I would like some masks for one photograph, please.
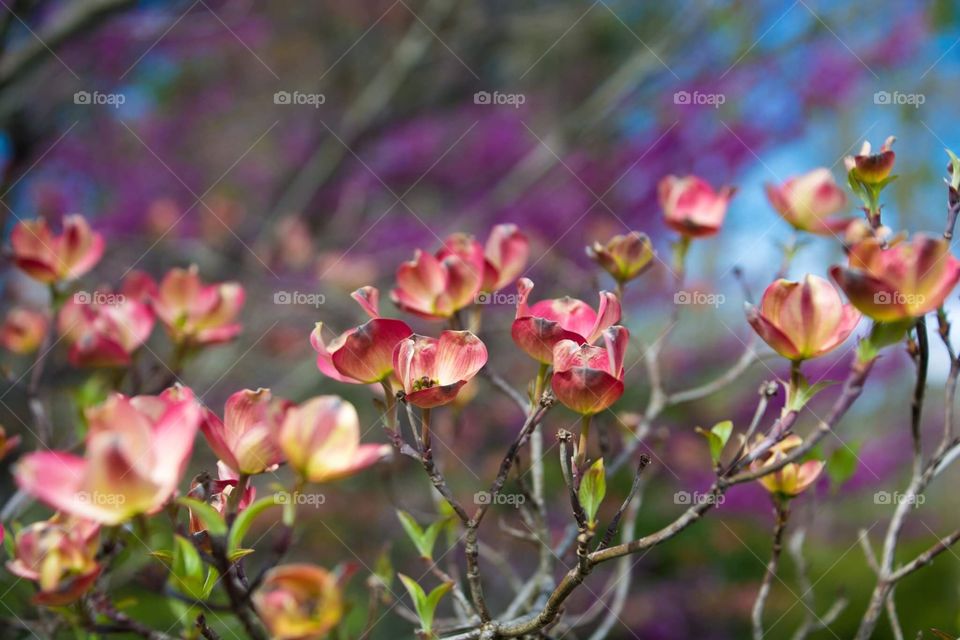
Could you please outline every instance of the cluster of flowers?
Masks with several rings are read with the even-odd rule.
[[[49,520],[31,525],[17,533],[11,571],[38,584],[38,604],[69,603],[88,591],[103,568],[98,560],[99,529],[160,511],[174,500],[200,430],[219,461],[217,482],[195,482],[188,495],[210,505],[227,525],[256,499],[248,479],[287,463],[302,484],[330,482],[365,469],[390,454],[388,445],[361,444],[358,414],[351,404],[336,396],[319,396],[298,404],[273,396],[268,389],[238,391],[228,399],[222,419],[201,405],[190,389],[176,385],[157,395],[130,397],[112,392],[102,404],[87,409],[84,455],[52,450],[22,456],[14,471],[20,487],[59,512]],[[570,297],[529,302],[533,281],[522,277],[530,251],[528,239],[512,224],[494,226],[485,245],[465,234],[452,234],[434,254],[418,250],[411,261],[400,264],[390,297],[402,311],[449,325],[435,336],[418,335],[404,320],[380,316],[378,289],[367,285],[351,295],[370,319],[328,341],[321,322],[310,335],[320,373],[340,382],[382,386],[387,407],[397,397],[425,412],[453,402],[487,362],[487,348],[473,331],[461,329],[467,309],[479,314],[478,298],[516,283],[518,294],[511,335],[515,344],[541,366],[539,377],[563,405],[584,416],[579,463],[583,463],[589,418],[607,409],[624,394],[624,360],[630,333],[621,322],[621,302],[617,294],[601,290],[597,308]],[[909,322],[941,306],[960,278],[960,265],[943,239],[893,237],[880,225],[878,193],[891,179],[894,156],[889,140],[877,155],[868,148],[848,161],[848,179],[863,201],[868,221],[836,219],[847,199],[825,168],[766,189],[772,206],[798,230],[826,236],[841,233],[849,264],[833,266],[828,273],[851,301],[847,304],[827,279],[812,274],[797,282],[778,279],[768,286],[758,307],[748,306],[746,319],[759,336],[795,367],[788,394],[799,392],[801,362],[833,351],[849,337],[864,315],[886,324]],[[194,349],[234,338],[241,328],[235,321],[244,296],[238,284],[203,285],[195,269],[172,269],[158,284],[144,274],[130,274],[115,297],[65,298],[63,286],[88,272],[100,259],[105,243],[80,216],[67,217],[62,235],[54,236],[43,222],[20,223],[12,234],[12,259],[26,274],[52,286],[59,333],[70,346],[69,358],[75,366],[127,366],[159,319],[176,345]],[[334,627],[344,611],[334,574],[314,565],[296,564],[272,568],[252,597],[259,615],[275,638],[318,637]],[[715,190],[701,178],[667,176],[658,189],[667,224],[680,234],[680,260],[693,240],[718,233],[735,189]],[[615,280],[618,292],[652,265],[657,256],[647,235],[633,232],[588,247],[587,254]],[[20,354],[38,349],[47,333],[47,314],[18,309],[6,316],[0,344]],[[821,474],[821,461],[788,464],[760,480],[778,500],[801,494]],[[757,452],[753,469],[775,464],[803,441],[789,435]],[[190,514],[190,532],[197,535],[210,527],[209,515]],[[0,454],[17,444],[0,435]]]
[[[50,285],[58,312],[55,324],[61,338],[69,347],[69,359],[74,366],[121,367],[130,365],[134,354],[149,339],[157,319],[162,323],[172,340],[186,348],[205,346],[232,340],[242,328],[235,320],[244,303],[244,289],[237,283],[203,284],[195,267],[171,269],[158,284],[146,273],[131,271],[116,292],[104,286],[93,292],[80,291],[66,297],[58,286],[72,282],[89,272],[102,258],[105,243],[102,235],[92,231],[84,217],[73,215],[65,217],[62,233],[56,236],[43,219],[20,222],[11,234],[11,256],[14,264],[37,281]],[[51,321],[48,312],[21,307],[11,310],[0,327],[0,346],[19,354],[33,353],[41,347]]]

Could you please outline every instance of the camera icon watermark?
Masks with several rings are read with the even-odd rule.
[[[716,308],[726,303],[726,297],[722,294],[708,293],[697,291],[691,291],[681,290],[674,293],[674,304],[679,305],[712,306]]]
[[[697,505],[712,504],[718,506],[722,505],[725,500],[725,496],[721,494],[695,492],[679,491],[674,494],[673,499],[674,503],[678,505]]]
[[[325,494],[313,492],[301,492],[299,491],[292,493],[284,491],[279,491],[274,494],[273,498],[275,504],[282,505],[305,505],[317,508],[325,504],[326,500]]]
[[[298,91],[288,92],[290,91],[278,91],[274,93],[273,100],[274,104],[281,105],[308,105],[317,108],[326,102],[325,94],[319,93],[309,93]]]
[[[911,106],[917,109],[926,102],[925,94],[921,93],[905,93],[897,91],[890,92],[888,91],[876,91],[873,96],[873,101],[875,105]]]
[[[318,293],[310,293],[295,291],[276,291],[273,296],[273,303],[279,305],[296,305],[311,306],[318,308],[325,303],[325,295]]]
[[[73,294],[73,303],[81,305],[119,306],[126,302],[126,298],[123,294],[97,291],[90,292],[86,291],[78,291]]]
[[[474,104],[481,105],[508,105],[518,109],[522,105],[526,102],[526,96],[521,93],[502,93],[498,91],[491,92],[485,91],[479,91],[474,94]]]
[[[898,492],[879,491],[874,494],[874,504],[883,505],[892,505],[909,504],[919,506],[925,503],[926,495]]]
[[[88,504],[106,506],[117,506],[125,504],[126,500],[126,496],[122,494],[98,492],[97,491],[91,492],[81,491],[76,494],[77,501],[84,504]]]
[[[726,96],[722,93],[706,93],[698,91],[689,92],[682,90],[674,93],[673,98],[674,105],[684,105],[711,106],[717,109],[726,102]]]
[[[883,291],[874,293],[874,303],[880,305],[891,305],[914,306],[923,305],[926,300],[925,296],[918,294],[904,294],[898,291]]]
[[[97,91],[90,92],[88,91],[78,91],[74,93],[73,100],[76,105],[87,105],[98,106],[103,105],[118,108],[126,102],[126,96],[121,93],[104,93]]]
[[[486,491],[479,491],[474,494],[474,504],[479,505],[508,505],[518,509],[526,501],[526,497],[522,494],[510,494],[498,493],[494,495]]]
[[[506,305],[515,306],[519,300],[519,295],[499,292],[479,292],[474,298],[474,304],[481,305]]]

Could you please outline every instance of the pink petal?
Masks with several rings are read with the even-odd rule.
[[[469,331],[443,331],[440,336],[437,348],[435,377],[440,385],[446,385],[461,381],[471,380],[487,361],[487,349],[483,342]]]
[[[620,321],[621,317],[621,308],[617,295],[603,290],[600,294],[600,303],[595,323],[587,333],[583,334],[587,339],[587,343],[594,343],[606,329],[614,325]]]

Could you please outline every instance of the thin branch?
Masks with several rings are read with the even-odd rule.
[[[640,486],[642,473],[650,463],[650,457],[641,454],[630,490],[623,502],[611,520],[598,546],[598,550],[608,547],[617,531],[618,530],[620,521],[626,509],[630,505]]]
[[[784,503],[778,503],[775,508],[776,516],[773,534],[772,550],[770,559],[767,564],[765,573],[753,607],[751,616],[754,640],[763,640],[764,632],[762,620],[765,604],[771,589],[773,580],[776,575],[783,544],[783,537],[790,512]]]

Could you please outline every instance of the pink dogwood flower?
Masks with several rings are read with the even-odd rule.
[[[285,414],[291,405],[289,401],[273,397],[269,389],[262,388],[255,391],[247,389],[232,394],[226,403],[223,421],[211,411],[207,410],[201,425],[201,429],[210,446],[220,461],[236,473],[247,475],[262,473],[273,468],[284,459],[279,446],[278,437]]]
[[[829,169],[818,168],[800,176],[793,177],[780,185],[765,184],[766,195],[771,204],[780,216],[798,230],[826,236],[842,233],[851,222],[851,218],[835,218],[834,215],[844,210],[847,204],[845,192],[836,183]]]
[[[268,572],[259,588],[253,593],[253,601],[273,640],[307,640],[323,638],[340,621],[345,611],[336,577],[324,569],[310,564],[290,564],[276,567]]]
[[[940,307],[960,279],[960,262],[951,254],[949,242],[917,233],[910,241],[898,239],[885,249],[880,239],[868,238],[854,245],[849,252],[847,268],[836,264],[830,270],[830,275],[847,295],[854,306],[866,315],[876,320],[887,322],[919,317]]]
[[[669,175],[659,181],[658,192],[660,204],[663,209],[667,225],[684,236],[695,238],[713,235],[718,232],[724,220],[729,202],[735,193],[735,188],[727,186],[715,191],[711,185],[697,176],[678,177]]]
[[[483,286],[485,267],[481,256],[471,253],[465,256],[448,249],[442,249],[436,256],[417,249],[412,260],[402,263],[396,271],[396,286],[391,292],[391,299],[403,310],[426,319],[447,319],[460,310],[472,304]]]
[[[584,302],[568,297],[540,301],[530,306],[527,302],[534,285],[530,279],[522,278],[518,283],[518,299],[515,317],[511,330],[512,339],[524,352],[541,363],[548,364],[553,363],[554,345],[563,340],[573,341],[577,344],[593,344],[606,329],[620,321],[621,314],[620,302],[615,294],[605,291],[601,291],[599,306],[596,312]]]
[[[780,279],[767,286],[759,307],[747,306],[747,319],[757,333],[768,345],[785,358],[796,361],[817,357],[833,350],[845,341],[860,321],[862,315],[850,304],[844,304],[837,290],[825,279],[808,274],[801,283]]]
[[[7,569],[16,576],[36,583],[39,590],[32,600],[36,604],[47,606],[63,606],[75,602],[92,587],[102,568],[97,561],[100,525],[95,522],[57,514],[51,519],[30,524],[17,533],[13,544],[15,551],[12,559],[6,563]]]
[[[457,255],[467,262],[482,270],[483,277],[479,291],[495,292],[515,281],[525,267],[529,254],[529,240],[514,224],[501,224],[493,227],[485,245],[481,245],[473,236],[461,233],[452,234],[445,242],[437,257],[441,259],[449,255]]]
[[[105,402],[86,411],[88,429],[83,457],[62,451],[43,451],[26,454],[17,465],[14,473],[18,485],[27,493],[58,510],[107,525],[116,525],[140,513],[152,514],[162,508],[175,492],[188,461],[200,420],[200,408],[189,388],[173,387],[156,396],[138,396],[130,398],[113,392]]]
[[[24,355],[35,352],[41,345],[48,330],[49,320],[47,314],[21,307],[17,307],[10,310],[0,326],[0,346],[13,353]]]
[[[231,340],[241,331],[241,325],[235,321],[244,303],[245,295],[243,287],[234,281],[208,285],[203,283],[194,264],[189,269],[175,268],[170,270],[162,280],[152,302],[153,309],[175,342],[195,346],[222,343]]]
[[[68,357],[73,366],[114,367],[130,366],[132,356],[147,340],[152,333],[155,322],[155,315],[149,304],[149,297],[156,289],[155,283],[146,274],[130,274],[117,294],[104,288],[94,292],[82,292],[75,294],[63,304],[58,317],[58,330],[69,348]]]
[[[443,331],[438,339],[419,335],[414,335],[400,342],[395,349],[393,358],[395,372],[401,383],[408,402],[421,408],[427,409],[453,402],[459,391],[487,362],[487,349],[481,340],[468,331]]]
[[[92,231],[84,216],[74,214],[63,218],[63,229],[61,235],[54,235],[44,218],[18,222],[11,235],[12,258],[16,265],[34,279],[47,283],[75,280],[92,269],[102,257],[105,244],[102,235]]]
[[[339,479],[354,474],[375,463],[390,453],[390,445],[360,444],[360,428],[358,415],[353,405],[337,396],[327,395],[315,397],[288,410],[284,419],[279,438],[282,450],[290,466],[306,481],[321,483]]]
[[[318,369],[326,376],[342,382],[369,384],[382,381],[393,373],[393,351],[399,342],[413,334],[412,329],[405,323],[399,320],[380,317],[378,310],[379,292],[376,288],[367,286],[353,292],[352,296],[371,318],[368,322],[343,333],[328,343],[324,341],[322,334],[324,326],[318,322],[311,336],[311,344],[318,353],[317,362]]]
[[[592,415],[604,410],[613,404],[624,393],[624,359],[629,336],[628,330],[621,326],[612,326],[603,331],[604,347],[594,346],[571,340],[561,340],[554,346],[552,386],[554,393],[559,401],[572,410],[583,415]]]

